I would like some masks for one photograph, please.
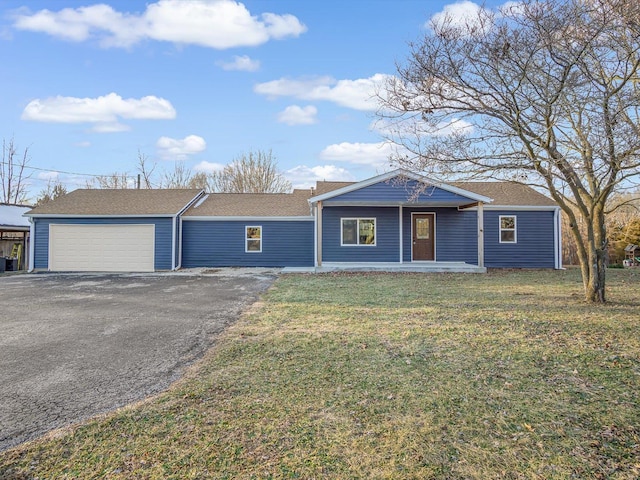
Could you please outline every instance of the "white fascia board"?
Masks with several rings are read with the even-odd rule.
[[[314,221],[314,216],[267,216],[263,217],[247,216],[184,216],[180,218],[184,221],[249,221],[253,222],[266,221]]]
[[[204,195],[205,193],[204,189],[202,189],[184,206],[174,215],[178,216],[182,214],[195,203],[200,199],[200,197]]]
[[[456,187],[443,183],[432,180],[422,175],[402,169],[397,169],[392,171],[382,174],[324,194],[313,197],[308,200],[311,204],[338,196],[370,186],[374,184],[389,180],[396,177],[401,176],[429,185],[433,186],[452,193],[460,195],[469,199],[486,203],[491,203],[493,199]]]
[[[507,205],[484,205],[484,210],[496,210],[519,211],[549,211],[560,210],[560,207],[556,206],[529,206]],[[477,207],[471,207],[463,209],[472,211],[477,210]]]
[[[368,202],[364,201],[348,202],[334,201],[336,202],[326,201],[322,203],[326,207],[351,207],[355,206],[364,207],[392,207],[396,208],[401,206],[410,208],[414,207],[419,208],[429,208],[433,207],[444,208],[456,208],[470,203],[468,201],[462,202],[385,202]]]
[[[25,227],[24,226],[4,225],[0,225],[0,231],[22,232],[26,232],[30,231],[30,227],[29,226]]]
[[[176,214],[144,214],[126,215],[116,214],[108,215],[102,214],[98,215],[84,214],[80,215],[60,214],[27,214],[26,216],[34,218],[54,218],[58,219],[67,218],[79,218],[77,219],[90,218],[112,219],[123,218],[175,218]]]

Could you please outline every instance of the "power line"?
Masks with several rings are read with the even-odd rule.
[[[70,175],[84,176],[91,177],[103,177],[111,175],[109,174],[93,174],[73,172],[52,169],[48,169],[36,167],[25,165],[23,166],[17,165],[17,168],[21,168],[39,171],[55,173]],[[0,165],[9,165],[10,162],[0,161]],[[130,176],[126,172],[122,172],[127,176]],[[16,166],[14,163],[14,169]]]

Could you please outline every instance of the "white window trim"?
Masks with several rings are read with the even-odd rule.
[[[517,244],[517,215],[499,215],[499,244]],[[502,228],[502,218],[513,218],[514,224],[514,229],[508,229]],[[502,241],[502,231],[514,231],[514,241]]]
[[[245,225],[245,253],[262,253],[263,237],[263,229],[262,225]],[[248,236],[248,229],[251,228],[259,228],[260,230],[260,239],[259,237],[260,245],[260,249],[258,250],[249,250],[248,248],[248,244],[249,240],[259,240],[257,239],[250,239]]]
[[[377,244],[377,217],[340,217],[340,241],[342,247],[375,247]],[[362,244],[358,243],[352,244],[345,244],[343,238],[343,220],[356,220],[356,238],[359,243],[360,221],[365,220],[372,220],[374,223],[374,243],[370,244]]]

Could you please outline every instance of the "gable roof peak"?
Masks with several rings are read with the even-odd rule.
[[[424,184],[433,186],[441,189],[467,198],[473,201],[480,201],[486,203],[492,202],[491,198],[456,186],[443,183],[406,169],[398,168],[359,182],[346,184],[345,186],[316,195],[309,199],[309,203],[314,203],[332,198],[382,182],[387,182],[395,178],[401,177]]]

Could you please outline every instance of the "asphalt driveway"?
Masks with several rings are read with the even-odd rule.
[[[161,391],[178,378],[184,367],[195,361],[215,342],[216,336],[238,317],[242,310],[273,282],[275,275],[267,272],[226,276],[222,275],[55,275],[51,274],[0,276],[0,451],[37,437],[49,431],[125,405]]]

